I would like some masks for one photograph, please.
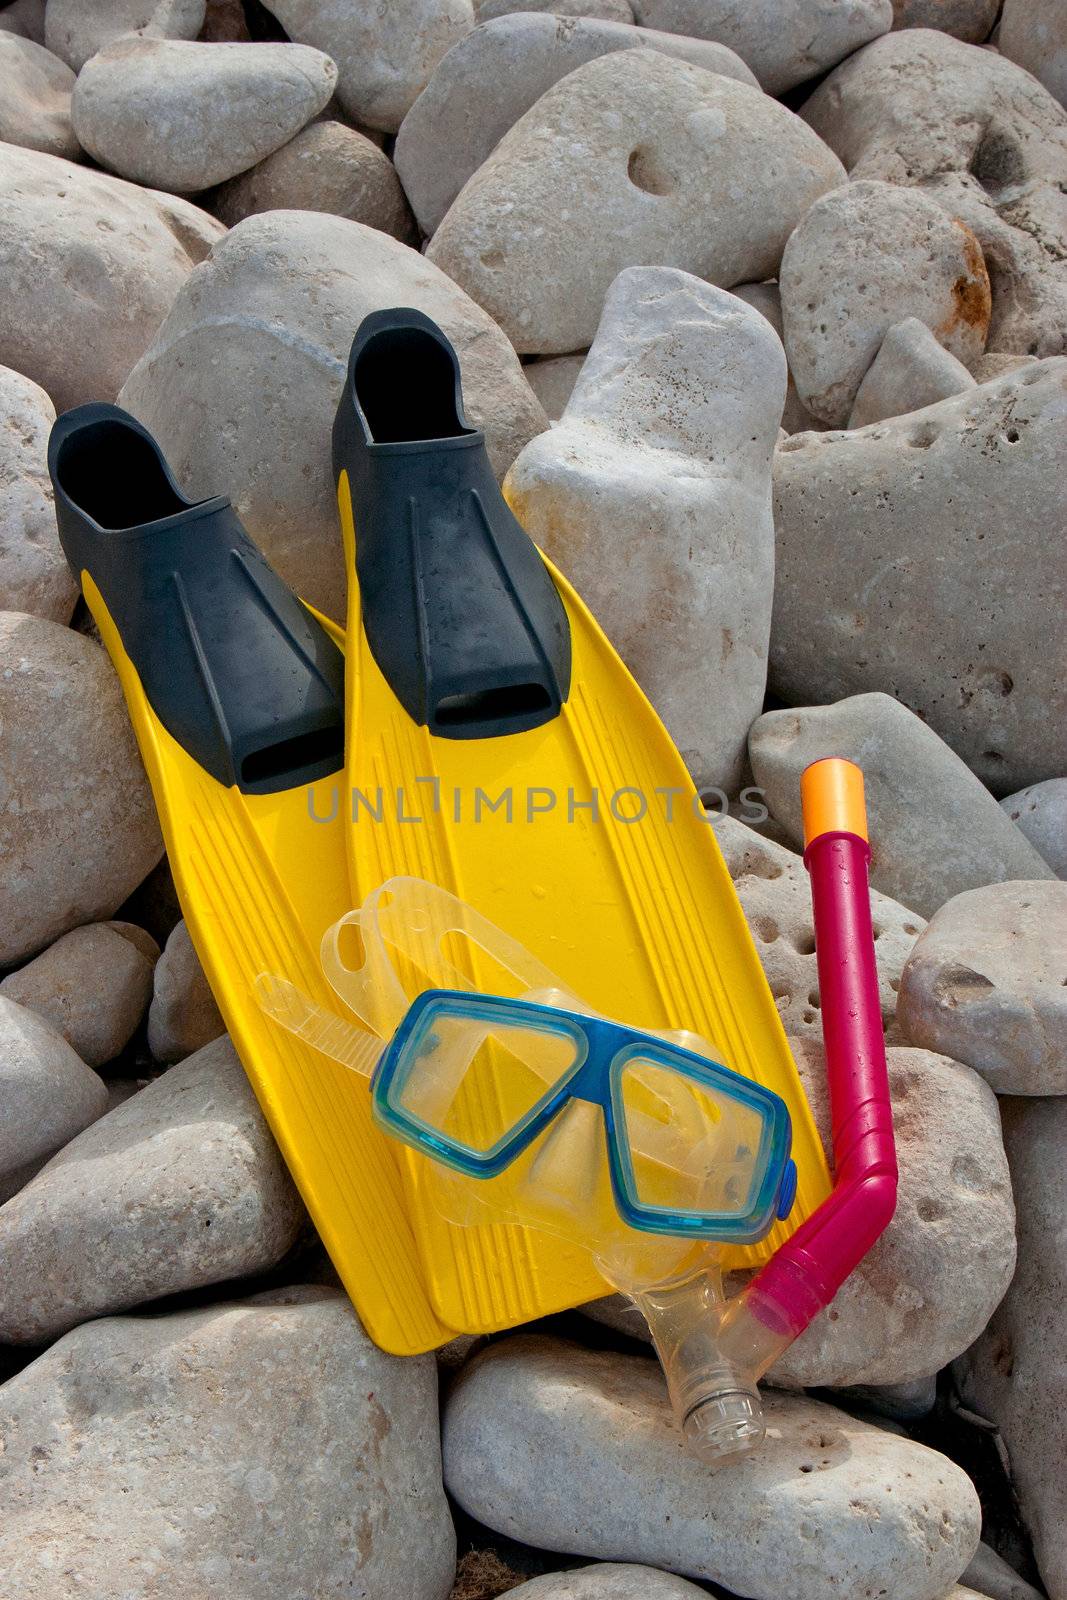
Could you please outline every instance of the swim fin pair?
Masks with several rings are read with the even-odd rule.
[[[372,1121],[367,1085],[267,1018],[255,1000],[259,974],[281,973],[318,1004],[337,1007],[318,958],[323,932],[394,875],[421,877],[456,895],[517,939],[598,1013],[653,1030],[689,1029],[711,1041],[723,1063],[782,1095],[790,1110],[799,1189],[789,1221],[726,1258],[734,1266],[763,1261],[829,1192],[825,1160],[771,996],[728,874],[683,763],[656,715],[579,598],[529,540],[499,494],[480,433],[464,416],[457,357],[441,331],[417,310],[372,313],[356,333],[332,442],[350,585],[346,634],[296,600],[262,559],[224,499],[192,504],[179,492],[151,435],[114,406],[85,406],[56,422],[49,454],[62,542],[121,679],[153,789],[187,925],[243,1063],[320,1234],[369,1333],[385,1350],[414,1354],[464,1332],[500,1329],[605,1293],[589,1253],[517,1224],[456,1225],[427,1196],[427,1158],[388,1140]],[[473,944],[465,953],[472,986],[494,992],[493,960]]]

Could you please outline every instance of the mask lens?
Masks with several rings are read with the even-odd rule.
[[[692,1077],[655,1059],[637,1055],[622,1068],[619,1083],[625,1130],[621,1130],[629,1145],[637,1200],[645,1206],[724,1218],[743,1217],[750,1211],[759,1185],[765,1119],[759,1110],[733,1098],[721,1086]]]
[[[398,1065],[389,1096],[390,1104],[452,1142],[482,1156],[495,1149],[521,1125],[576,1067],[580,1044],[570,1032],[537,1028],[478,1015],[476,1002],[468,1012],[455,1005],[433,1009],[409,1041]]]

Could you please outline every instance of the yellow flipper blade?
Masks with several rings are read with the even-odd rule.
[[[683,763],[655,713],[578,596],[554,571],[570,623],[573,658],[570,693],[559,717],[537,728],[503,737],[472,740],[440,738],[412,722],[381,673],[365,639],[353,563],[354,533],[347,479],[342,473],[338,499],[349,564],[346,773],[348,864],[353,904],[395,873],[424,878],[454,893],[514,937],[598,1012],[650,1030],[690,1029],[708,1038],[725,1064],[781,1094],[790,1108],[799,1184],[793,1214],[758,1246],[727,1251],[727,1265],[755,1264],[767,1257],[830,1191],[825,1158],[769,988],[730,878]],[[588,1253],[542,1233],[509,1225],[459,1227],[444,1220],[428,1195],[424,1157],[404,1154],[406,1190],[429,1296],[442,1322],[471,1333],[501,1328],[583,1302],[607,1291]],[[491,992],[492,974],[473,951],[469,965]]]
[[[90,574],[82,573],[84,593],[120,677],[158,810],[172,870],[188,928],[239,1056],[312,1219],[369,1334],[381,1347],[399,1355],[429,1350],[453,1337],[431,1305],[408,1212],[396,1149],[373,1123],[367,1082],[278,1025],[260,1006],[255,983],[261,973],[281,973],[319,1005],[335,1007],[318,958],[321,934],[350,907],[340,797],[342,774],[297,789],[256,796],[223,786],[200,768],[159,722]]]

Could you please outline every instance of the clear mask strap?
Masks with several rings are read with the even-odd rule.
[[[373,892],[358,910],[349,913],[325,931],[321,946],[321,962],[327,979],[344,1004],[382,1039],[392,1036],[412,999],[425,988],[479,989],[470,972],[459,969],[444,954],[449,935],[462,935],[513,979],[515,996],[534,989],[563,990],[560,980],[521,945],[464,902],[442,888],[411,877],[393,877]],[[357,928],[363,945],[363,963],[358,969],[346,966],[341,954],[345,928]],[[399,973],[406,967],[421,977],[409,993]]]
[[[265,1014],[288,1031],[326,1056],[364,1077],[371,1078],[383,1047],[381,1040],[331,1011],[313,1002],[289,981],[274,974],[264,973],[257,977],[255,986],[258,1003]]]

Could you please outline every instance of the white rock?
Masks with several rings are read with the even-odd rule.
[[[330,102],[338,79],[333,61],[319,51],[292,44],[210,44],[143,37],[124,37],[108,45],[86,63],[77,80],[72,105],[75,132],[85,149],[100,163],[120,175],[156,188],[178,193],[205,190],[249,169],[286,143]]]
[[[202,0],[183,0],[177,5],[160,5],[159,0],[48,0],[45,29],[47,47],[78,72],[90,57],[120,36],[146,28],[154,22],[166,28],[168,37],[195,40],[204,21],[206,7]]]
[[[338,96],[346,111],[360,124],[395,134],[411,105],[430,78],[438,61],[475,26],[472,0],[389,0],[389,4],[353,5],[350,0],[267,0],[268,6],[291,38],[326,51],[337,63],[340,71]]]
[[[767,712],[753,724],[748,748],[757,783],[764,789],[768,806],[799,846],[803,838],[800,799],[800,774],[809,763],[829,754],[848,757],[863,768],[872,853],[871,883],[927,918],[954,895],[983,885],[1010,879],[1053,877],[1052,873],[967,767],[924,722],[887,694],[867,694],[828,705]]]
[[[109,924],[95,924],[71,930],[23,968],[0,981],[0,994],[38,1013],[60,1033],[86,1063],[96,1068],[114,1059],[128,1043],[146,1011],[152,992],[153,960],[129,938]]]
[[[912,28],[930,28],[939,30],[970,43],[979,44],[987,40],[1000,8],[1000,0],[892,0],[894,16],[893,29]]]
[[[1001,800],[1001,807],[1060,878],[1067,878],[1067,778],[1053,778],[1031,786]]]
[[[607,1562],[602,1562],[568,1571],[544,1574],[508,1591],[513,1600],[701,1600],[707,1592],[684,1579],[648,1566]]]
[[[976,386],[975,380],[966,366],[946,349],[923,321],[910,316],[887,330],[876,355],[860,384],[848,423],[848,428],[853,429],[918,410]]]
[[[47,440],[56,411],[44,390],[20,373],[0,367],[0,609],[26,612],[65,624],[70,619],[79,589],[68,567],[57,537],[51,485],[46,466]]]
[[[121,1595],[124,1600],[184,1600],[223,1593],[236,1600],[339,1596],[445,1600],[455,1566],[455,1536],[441,1484],[434,1366],[429,1356],[402,1360],[380,1353],[364,1334],[344,1294],[329,1288],[301,1287],[163,1316],[110,1319],[75,1329],[4,1386],[4,1453],[0,1467],[0,1566],[19,1600],[64,1600]]]
[[[502,475],[528,439],[547,424],[507,340],[486,314],[426,258],[379,231],[345,219],[311,212],[281,211],[251,217],[229,232],[182,295],[122,391],[122,401],[156,434],[182,485],[192,494],[229,494],[249,531],[284,577],[310,602],[333,616],[344,616],[345,582],[330,453],[330,433],[354,331],[370,311],[399,304],[417,307],[435,319],[454,343],[461,363],[467,412],[485,429],[494,466]]]
[[[1047,356],[1067,350],[1067,277],[1062,270],[1063,186],[1067,180],[1067,114],[1034,78],[1003,57],[931,29],[910,29],[878,38],[832,72],[804,106],[802,115],[841,157],[853,178],[919,185],[974,232],[982,248],[991,281],[993,302],[989,341],[991,349]]]
[[[740,777],[747,730],[763,703],[773,583],[774,538],[769,468],[787,379],[781,346],[762,317],[738,299],[678,270],[648,267],[621,272],[608,293],[599,330],[561,421],[526,447],[505,481],[505,494],[526,530],[577,587],[664,719],[699,788],[716,785],[732,793]]]
[[[0,32],[0,140],[75,160],[81,152],[71,126],[71,93],[76,79],[68,66],[40,45],[12,33]]]
[[[732,878],[785,1029],[791,1037],[821,1039],[820,995],[813,926],[810,881],[800,856],[770,839],[762,837],[733,816],[723,816],[715,823],[714,834]],[[898,1038],[894,1027],[899,981],[905,962],[925,924],[921,917],[887,896],[871,890],[871,905],[883,1023],[890,1038]]]
[[[557,16],[590,18],[615,21],[630,25],[634,22],[633,10],[630,0],[483,0],[476,8],[477,22],[484,22],[515,13],[546,12]]]
[[[1004,1101],[1002,1106],[1005,1138],[1018,1209],[1019,1261],[1013,1284],[985,1333],[955,1368],[964,1403],[996,1424],[1010,1459],[1012,1476],[1045,1590],[1055,1600],[1067,1594],[1067,1429],[1067,1194],[1063,1179],[1063,1154],[1067,1144],[1067,1097]]]
[[[522,354],[568,353],[591,342],[609,285],[624,267],[647,263],[683,268],[724,287],[774,274],[791,228],[816,197],[843,181],[838,162],[820,141],[804,137],[804,125],[781,105],[748,86],[652,51],[628,49],[591,61],[554,85],[509,131],[454,203],[428,247],[428,255],[494,315]],[[587,225],[591,206],[596,209],[597,227]]]
[[[0,756],[0,967],[16,964],[82,922],[102,920],[112,915],[158,860],[162,848],[151,794],[139,757],[117,677],[102,649],[81,635],[43,619],[5,611],[0,614],[0,681],[2,685],[3,729]]]
[[[941,172],[974,173],[989,191],[1056,180],[1067,157],[1067,116],[1033,77],[999,54],[974,47],[935,29],[911,29],[882,37],[863,48],[831,73],[803,106],[803,116],[835,149],[854,178],[919,184]],[[980,122],[972,118],[979,108],[985,113]]]
[[[338,121],[324,120],[311,123],[280,149],[222,187],[215,199],[214,211],[229,226],[260,212],[283,209],[320,211],[342,216],[388,233],[410,244],[416,237],[411,212],[393,164],[370,138]]]
[[[966,1349],[986,1325],[1010,1284],[1015,1262],[1015,1214],[996,1098],[976,1072],[932,1051],[892,1047],[888,1059],[900,1179],[896,1212],[888,1227],[832,1301],[770,1370],[767,1382],[793,1387],[909,1382],[933,1374]],[[792,1046],[807,1096],[828,1153],[832,1150],[824,1052],[816,1040],[792,1040]]]
[[[898,1020],[905,1037],[913,1043],[944,1052],[976,1069],[999,1095],[1067,1095],[1067,884],[1057,881],[992,883],[959,895],[942,905],[913,949],[901,979]]]
[[[987,350],[973,363],[970,369],[978,384],[989,382],[1034,364],[1037,358],[1027,355],[1021,355]]]
[[[0,14],[0,32],[10,32],[18,36],[27,38],[40,45],[45,45],[45,0],[14,0]]]
[[[979,1594],[989,1600],[1043,1600],[1042,1595],[1023,1579],[988,1544],[980,1543],[974,1557],[962,1575],[964,1580],[977,1588]]]
[[[42,153],[0,144],[0,330],[0,362],[41,384],[59,410],[91,400],[111,400],[152,338],[184,280],[224,231],[221,225],[189,202],[149,191]]]
[[[12,1344],[49,1340],[90,1317],[275,1266],[293,1245],[307,1217],[230,1041],[224,1037],[165,1073],[66,1145],[0,1212],[0,1338]]]
[[[41,1163],[72,1139],[106,1110],[107,1092],[103,1082],[49,1024],[6,994],[0,994],[0,1217],[3,1203],[26,1182]]]
[[[783,335],[783,324],[780,292],[777,282],[762,282],[735,286],[732,292],[759,311],[771,324],[780,339]],[[788,434],[821,429],[824,425],[807,411],[797,392],[795,383],[790,371],[785,403],[781,420],[781,428]]]
[[[169,936],[156,968],[148,1022],[148,1046],[154,1059],[165,1064],[181,1061],[223,1034],[225,1026],[184,921],[180,921]]]
[[[404,120],[397,138],[394,160],[423,232],[432,235],[468,179],[479,169],[511,126],[556,82],[589,61],[622,49],[652,49],[757,87],[755,77],[735,53],[717,44],[585,17],[562,24],[557,17],[527,13],[510,15],[478,27],[447,54]]]
[[[1043,0],[1005,0],[997,36],[997,45],[1002,55],[1034,75],[1061,104],[1067,104],[1067,14],[1062,6]]]
[[[718,41],[734,49],[755,72],[763,88],[772,95],[818,75],[891,27],[893,16],[891,0],[794,0],[785,8],[773,0],[634,0],[635,15],[646,26]]]
[[[886,1590],[897,1600],[936,1600],[962,1569],[979,1541],[979,1506],[972,1484],[958,1467],[932,1451],[866,1425],[822,1403],[770,1393],[765,1396],[769,1436],[761,1447],[713,1472],[687,1452],[671,1417],[658,1365],[649,1359],[588,1350],[544,1337],[520,1336],[497,1343],[463,1369],[447,1400],[443,1437],[446,1485],[465,1510],[499,1532],[542,1548],[654,1565],[712,1581],[755,1600],[816,1600],[834,1592],[858,1597]]]
[[[998,795],[1067,771],[1067,637],[1062,626],[1064,599],[1063,531],[1065,502],[1062,464],[1067,443],[1066,360],[1039,363],[910,415],[860,430],[789,438],[775,452],[776,587],[770,673],[772,689],[787,706],[888,688],[927,721]],[[1009,876],[1042,876],[1017,870]]]
[[[811,413],[833,426],[846,425],[860,385],[890,327],[912,316],[925,323],[945,348],[963,361],[976,360],[984,348],[990,315],[989,283],[980,248],[972,233],[921,192],[886,183],[857,180],[821,198],[806,212],[786,245],[779,274],[785,346],[800,397]]]
[[[584,351],[568,355],[535,359],[524,364],[524,374],[550,421],[559,421],[570,399],[588,352]]]

